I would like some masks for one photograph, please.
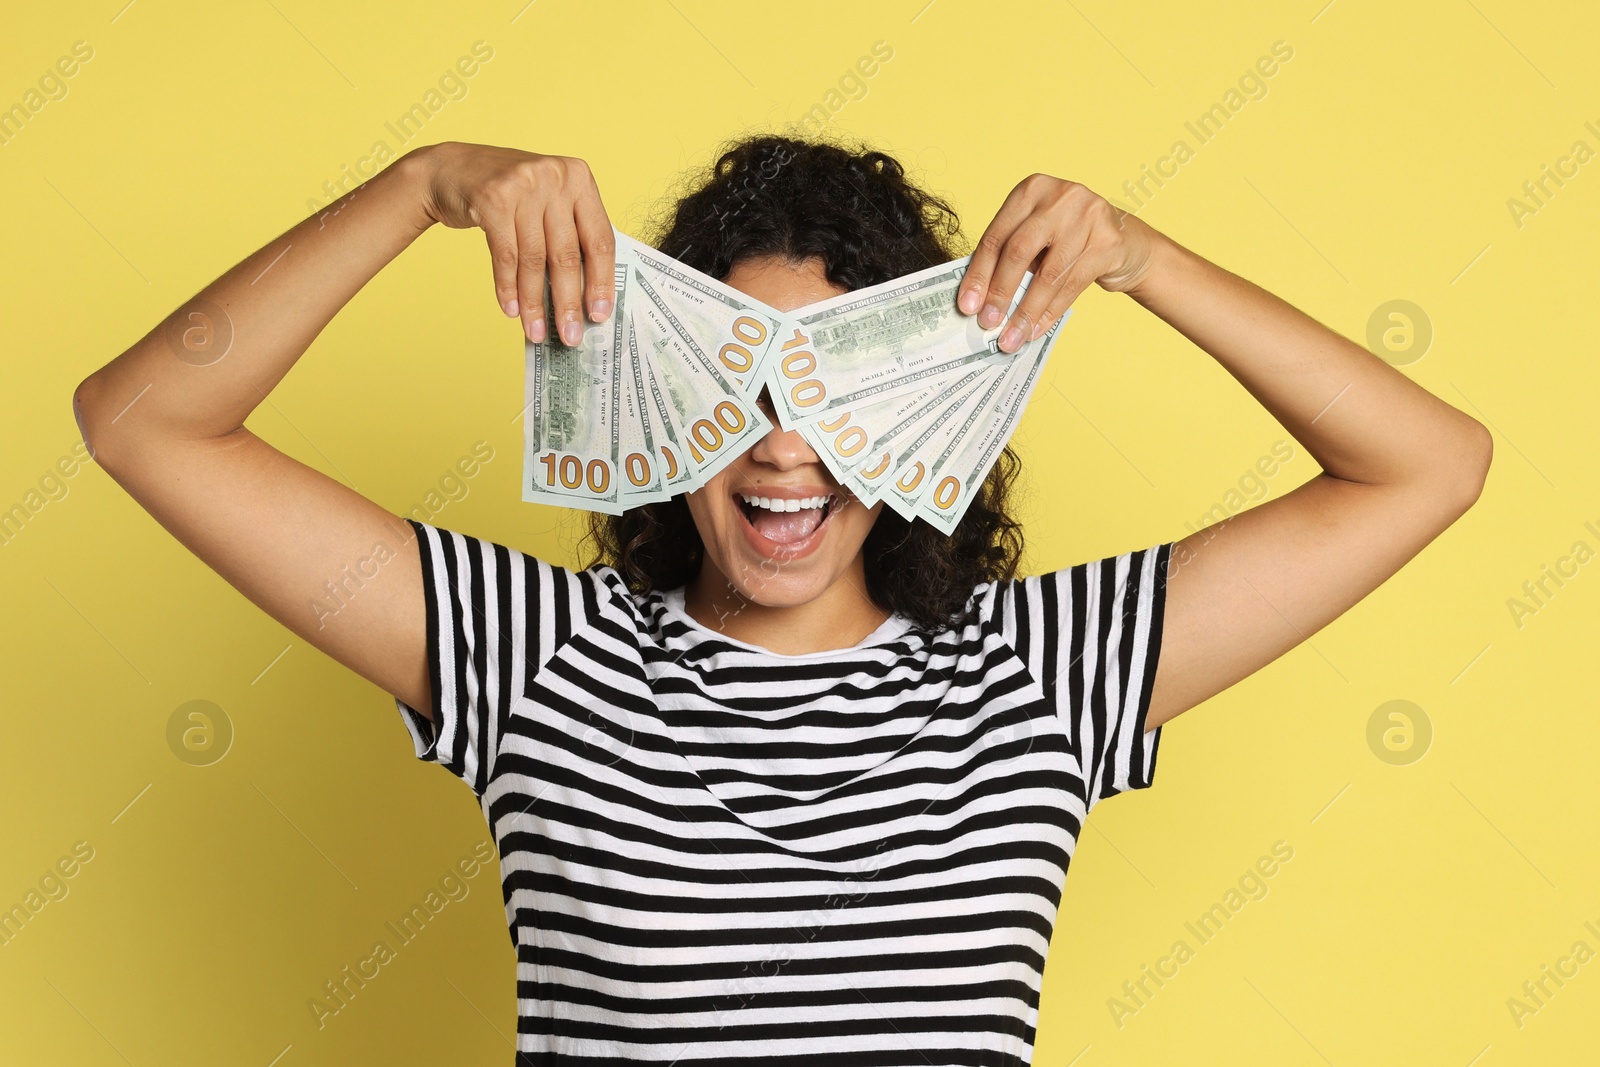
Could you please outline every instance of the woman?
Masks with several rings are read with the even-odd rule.
[[[452,142],[418,150],[244,260],[76,390],[75,412],[99,463],[185,545],[286,627],[393,695],[421,758],[443,764],[472,787],[496,836],[519,981],[519,1051],[535,1056],[687,1064],[805,1056],[836,1063],[1026,1063],[1031,1059],[1042,971],[1064,878],[1085,814],[1099,799],[1151,784],[1162,724],[1273,661],[1377,588],[1478,498],[1491,457],[1484,427],[1269,293],[1205,260],[1078,184],[1035,174],[1014,188],[978,243],[957,303],[991,329],[1028,268],[1036,277],[1000,340],[1006,352],[1051,325],[1089,284],[1130,295],[1220,362],[1324,468],[1295,491],[1186,538],[1025,579],[1014,578],[1021,537],[1008,511],[1009,455],[951,538],[850,498],[797,433],[773,430],[700,491],[594,523],[601,559],[581,572],[391,513],[260,441],[242,423],[344,303],[431,224],[486,231],[498,303],[536,341],[555,329],[566,342],[609,314],[613,234],[593,178],[581,160]],[[657,246],[784,311],[956,257],[957,218],[881,154],[768,136],[735,143],[669,218]],[[308,607],[353,560],[379,562],[331,618]],[[828,498],[797,518],[766,518],[761,498]],[[197,344],[169,343],[194,325],[216,329]],[[543,322],[547,266],[555,322]]]

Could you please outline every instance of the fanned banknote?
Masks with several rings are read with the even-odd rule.
[[[959,367],[943,376],[919,382],[919,388],[849,410],[843,410],[831,418],[802,425],[797,429],[842,483],[847,484],[868,506],[877,502],[882,488],[903,462],[907,452],[917,444],[918,435],[971,391],[989,368],[989,364]]]
[[[791,312],[779,350],[770,364],[768,379],[780,424],[786,428],[826,419],[837,412],[915,389],[922,381],[977,362],[1006,363],[1026,357],[1046,343],[1042,336],[1012,355],[1001,352],[998,343],[1004,324],[984,330],[975,317],[961,313],[956,304],[957,291],[969,261],[968,257],[892,280],[888,283],[834,297]],[[1012,308],[1020,301],[1032,277],[1027,275],[1014,296]]]
[[[970,259],[956,260],[784,313],[618,231],[612,316],[587,328],[579,345],[526,344],[524,500],[613,513],[699,489],[774,429],[797,431],[836,480],[869,506],[882,502],[910,520],[919,519],[952,533],[1011,436],[1071,310],[1014,355],[999,351],[1000,326],[986,330],[956,308],[956,292]],[[778,426],[763,413],[757,397],[766,392]],[[1033,277],[1028,273],[1012,300],[1013,311]]]
[[[984,405],[980,420],[965,425],[929,462],[925,485],[913,496],[901,494],[898,481],[893,488],[905,506],[900,512],[908,518],[921,518],[950,535],[1010,437],[1037,383],[1050,343],[1070,314],[1071,309],[1040,338],[1048,343],[1032,355],[1020,358],[1003,370],[999,388]]]
[[[639,351],[645,353],[668,402],[665,407],[680,449],[679,462],[688,467],[696,486],[702,485],[773,428],[752,397],[748,397],[692,337],[681,330],[681,320],[671,294],[658,289],[646,269],[636,267],[628,282],[632,290],[629,323]]]
[[[722,374],[753,400],[762,383],[758,375],[783,318],[779,312],[640,242],[619,234],[617,247],[626,247],[642,277],[650,284],[679,342],[694,353],[697,361],[716,364]]]
[[[619,408],[622,362],[627,350],[626,318],[631,260],[619,251],[614,272],[614,301],[618,312],[604,322],[588,325],[576,346],[567,346],[552,334],[545,342],[528,342],[525,347],[524,468],[523,500],[558,504],[617,514],[623,511],[618,473],[623,429]],[[547,280],[545,296],[546,322],[555,322]]]

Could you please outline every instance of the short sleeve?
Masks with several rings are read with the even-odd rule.
[[[1145,732],[1146,717],[1161,647],[1168,565],[1175,542],[1168,542],[1005,584],[997,601],[997,623],[1055,704],[1084,774],[1087,808],[1117,793],[1151,786],[1162,728]]]
[[[424,592],[432,722],[397,697],[395,703],[411,736],[419,759],[443,766],[482,796],[491,780],[512,709],[533,671],[548,659],[592,611],[595,594],[577,575],[506,546],[407,518],[417,535]]]

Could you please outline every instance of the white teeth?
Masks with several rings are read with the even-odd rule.
[[[799,499],[769,498],[740,493],[741,498],[746,504],[775,512],[794,512],[805,509],[821,508],[831,500],[832,496],[817,496]]]

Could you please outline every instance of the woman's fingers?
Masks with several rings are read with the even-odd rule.
[[[490,255],[497,302],[508,316],[515,316],[520,312],[526,318],[527,304],[521,297],[519,274],[518,244],[514,217],[497,211],[472,208],[472,212],[484,232]]]
[[[1060,298],[1071,271],[1087,252],[1081,231],[1074,230],[1068,237],[1055,232],[1051,243],[1038,258],[1029,287],[1007,329],[1001,335],[1000,344],[1003,351],[1014,352],[1044,332],[1076,297],[1074,292],[1063,303]]]
[[[1059,285],[1050,290],[1051,296],[1026,341],[1036,340],[1051,326],[1094,281],[1094,268],[1088,264],[1086,252],[1069,265]],[[1033,286],[1030,286],[1029,298],[1033,295]]]
[[[1013,189],[979,240],[962,281],[958,301],[958,309],[967,314],[979,314],[980,325],[987,329],[997,324],[1005,308],[990,312],[985,307],[985,299],[991,288],[991,279],[1000,256],[1013,232],[1031,212],[1030,198],[1025,191],[1023,183]]]
[[[584,261],[586,303],[591,321],[600,323],[610,314],[614,301],[615,238],[612,226],[597,193],[581,193],[574,205],[574,219]]]
[[[1031,215],[1021,223],[1011,235],[998,255],[983,310],[979,314],[979,325],[986,330],[999,326],[1025,273],[1047,247],[1053,236],[1047,219],[1038,215]],[[1025,320],[1021,317],[1020,312],[1012,315],[1000,337],[1001,351],[1014,352],[1018,350],[1031,331],[1033,319]]]
[[[551,325],[565,345],[574,346],[580,342],[584,328],[581,310],[583,256],[570,202],[556,201],[545,205],[544,230],[547,246],[545,256],[550,285],[554,319]]]
[[[517,206],[515,222],[518,296],[524,333],[531,342],[542,343],[546,338],[544,277],[545,249],[542,213],[538,205],[524,202]]]
[[[540,342],[558,337],[569,346],[581,343],[586,316],[598,324],[611,313],[614,297],[615,235],[586,162],[573,157],[547,156],[492,146],[448,143],[434,152],[426,203],[430,216],[452,227],[481,226],[490,252],[497,301],[506,315],[519,317],[529,341]]]
[[[977,314],[979,325],[986,330],[999,326],[1025,271],[1032,270],[1035,277],[999,336],[999,348],[1013,353],[1048,330],[1092,282],[1117,270],[1119,261],[1133,262],[1135,272],[1143,261],[1136,242],[1129,243],[1121,214],[1082,185],[1036,173],[1016,186],[981,238],[964,277],[957,305],[963,313]]]
[[[1065,254],[1059,246],[1050,245],[1039,254],[1028,289],[999,338],[1000,350],[1014,353],[1049,325],[1046,321],[1050,302],[1065,273]]]

